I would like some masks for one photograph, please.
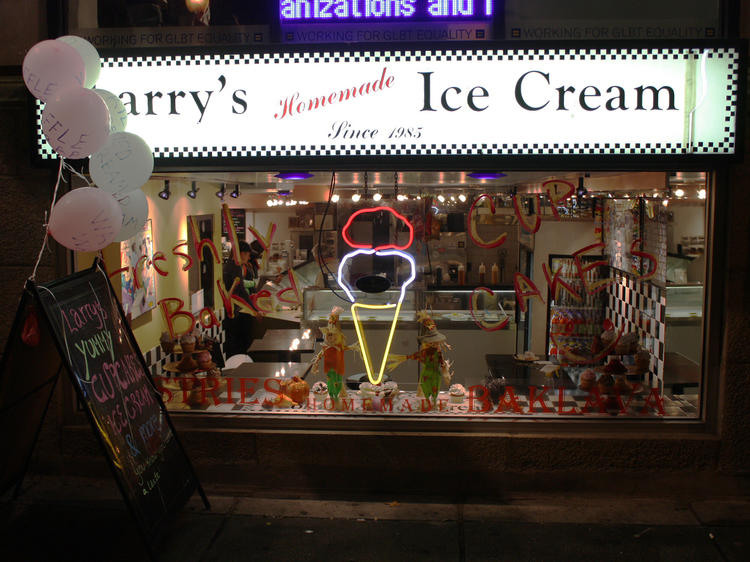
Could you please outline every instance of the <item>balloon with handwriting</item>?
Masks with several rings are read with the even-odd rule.
[[[43,102],[47,102],[60,92],[74,86],[82,86],[85,82],[85,64],[80,54],[71,46],[63,42],[54,40],[45,40],[34,45],[27,53],[23,60],[22,71],[24,82],[32,95]]]
[[[55,39],[69,45],[75,49],[81,57],[85,66],[85,78],[83,86],[87,88],[92,88],[97,81],[99,76],[101,64],[99,54],[95,47],[88,41],[80,37],[73,35],[66,35]]]
[[[107,140],[109,133],[109,112],[102,98],[91,90],[78,86],[62,91],[49,100],[42,113],[42,131],[54,151],[64,158],[79,159],[87,157],[100,149]]]
[[[124,132],[117,132],[110,135],[105,145],[90,157],[89,168],[91,177],[98,186],[119,198],[125,194],[139,188],[147,182],[152,172],[154,164],[153,156],[150,148],[142,138],[132,133]]]
[[[121,229],[123,214],[117,201],[112,195],[100,189],[93,187],[81,187],[73,190],[64,195],[55,205],[50,216],[49,227],[49,232],[58,243],[72,250],[79,251],[97,251],[112,243]]]
[[[121,99],[111,92],[103,89],[93,89],[104,101],[109,111],[110,117],[110,133],[119,132],[123,131],[126,129],[128,117],[127,111]]]
[[[117,200],[123,215],[122,226],[119,232],[115,238],[115,241],[121,241],[128,240],[141,231],[148,217],[149,209],[147,197],[139,188],[126,194]]]

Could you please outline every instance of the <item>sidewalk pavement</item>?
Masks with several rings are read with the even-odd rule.
[[[383,561],[560,561],[613,560],[750,561],[750,498],[686,500],[606,496],[527,495],[504,498],[502,503],[433,503],[402,498],[362,498],[358,500],[224,496],[220,490],[207,490],[212,509],[206,512],[199,497],[194,496],[172,525],[157,554],[160,561]],[[18,500],[0,499],[0,560],[9,562],[84,561],[147,561],[147,554],[114,483],[102,480],[28,477]]]

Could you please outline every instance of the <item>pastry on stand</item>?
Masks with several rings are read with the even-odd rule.
[[[199,338],[192,334],[185,334],[180,339],[180,346],[173,346],[173,352],[180,357],[179,361],[169,362],[163,367],[164,371],[175,374],[175,379],[164,383],[165,389],[180,391],[180,396],[185,396],[183,407],[192,407],[207,408],[210,403],[206,396],[208,392],[220,392],[226,383],[221,379],[221,372],[212,360],[211,353],[207,350],[197,349],[196,342]],[[179,404],[170,404],[171,409],[181,408]]]

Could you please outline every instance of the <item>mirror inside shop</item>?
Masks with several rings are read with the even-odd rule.
[[[710,174],[699,172],[322,172],[293,174],[229,172],[153,176],[145,187],[151,213],[141,240],[123,242],[120,251],[122,301],[166,404],[172,410],[226,415],[472,419],[695,419],[701,410],[704,291]]]

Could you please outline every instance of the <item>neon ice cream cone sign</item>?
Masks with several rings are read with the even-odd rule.
[[[389,207],[380,207],[361,209],[352,214],[342,230],[342,237],[349,246],[357,249],[345,255],[341,261],[338,270],[338,283],[352,303],[351,310],[354,323],[368,378],[372,384],[379,384],[382,379],[393,338],[395,332],[402,303],[407,289],[416,278],[416,265],[413,257],[407,253],[403,251],[412,244],[414,236],[414,230],[411,224],[405,217]],[[344,280],[344,272],[350,264],[350,260],[359,255],[372,255],[380,257],[399,256],[410,264],[411,274],[401,285],[398,299],[396,303],[376,304],[359,303],[353,294],[351,286]],[[370,244],[355,243],[349,236],[348,231],[354,219],[361,214],[374,212],[388,211],[408,226],[409,238],[405,245],[391,244],[374,247]],[[375,365],[365,335],[360,314],[360,309],[371,310],[392,310],[392,317],[385,348],[376,374]]]

